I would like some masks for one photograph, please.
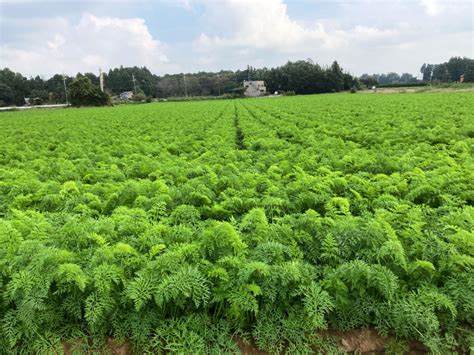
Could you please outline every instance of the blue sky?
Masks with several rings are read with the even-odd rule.
[[[200,0],[44,1],[0,1],[0,67],[8,67],[29,76],[39,74],[46,77],[57,72],[71,74],[87,71],[97,72],[99,67],[105,70],[121,65],[146,66],[157,74],[245,68],[247,64],[257,67],[282,65],[285,61],[311,58],[322,65],[329,65],[335,58],[347,70],[355,74],[395,71],[416,74],[424,62],[434,63],[443,62],[453,55],[474,57],[473,23],[474,19],[472,0],[334,0]]]

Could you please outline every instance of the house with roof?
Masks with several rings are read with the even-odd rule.
[[[266,89],[264,81],[250,81],[246,80],[243,82],[244,88],[244,95],[247,97],[256,97],[261,96],[266,94]]]
[[[126,99],[128,100],[132,98],[133,96],[133,92],[131,91],[125,91],[127,92],[122,92],[119,96],[120,99]]]

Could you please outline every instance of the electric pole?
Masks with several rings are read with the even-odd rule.
[[[66,101],[66,105],[68,106],[69,105],[68,100],[67,92],[66,81],[65,74],[63,74],[63,79],[64,89]]]
[[[134,74],[132,74],[132,78],[134,90],[134,94],[136,94],[136,80],[134,76]]]
[[[100,67],[99,70],[99,74],[100,88],[102,92],[104,92],[104,88],[103,73]]]
[[[188,97],[187,86],[186,77],[184,73],[183,74],[184,86],[185,92],[185,96]]]

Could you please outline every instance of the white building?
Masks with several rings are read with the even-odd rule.
[[[133,96],[133,92],[131,91],[128,91],[121,93],[119,96],[120,99],[131,99]]]
[[[266,94],[266,89],[264,81],[244,81],[243,86],[244,84],[245,93],[244,91],[245,96],[250,97],[257,97]]]

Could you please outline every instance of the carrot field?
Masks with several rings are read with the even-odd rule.
[[[343,350],[333,338],[323,337],[321,330],[343,331],[368,327],[394,340],[391,345],[403,350],[408,341],[418,340],[432,353],[462,352],[474,349],[474,93],[386,94],[382,95],[336,94],[257,99],[169,102],[101,108],[49,109],[0,113],[0,353],[63,353],[65,343],[72,342],[79,353],[104,350],[109,338],[127,343],[132,353],[190,353],[197,354],[240,353],[236,337],[268,353],[333,353]]]

